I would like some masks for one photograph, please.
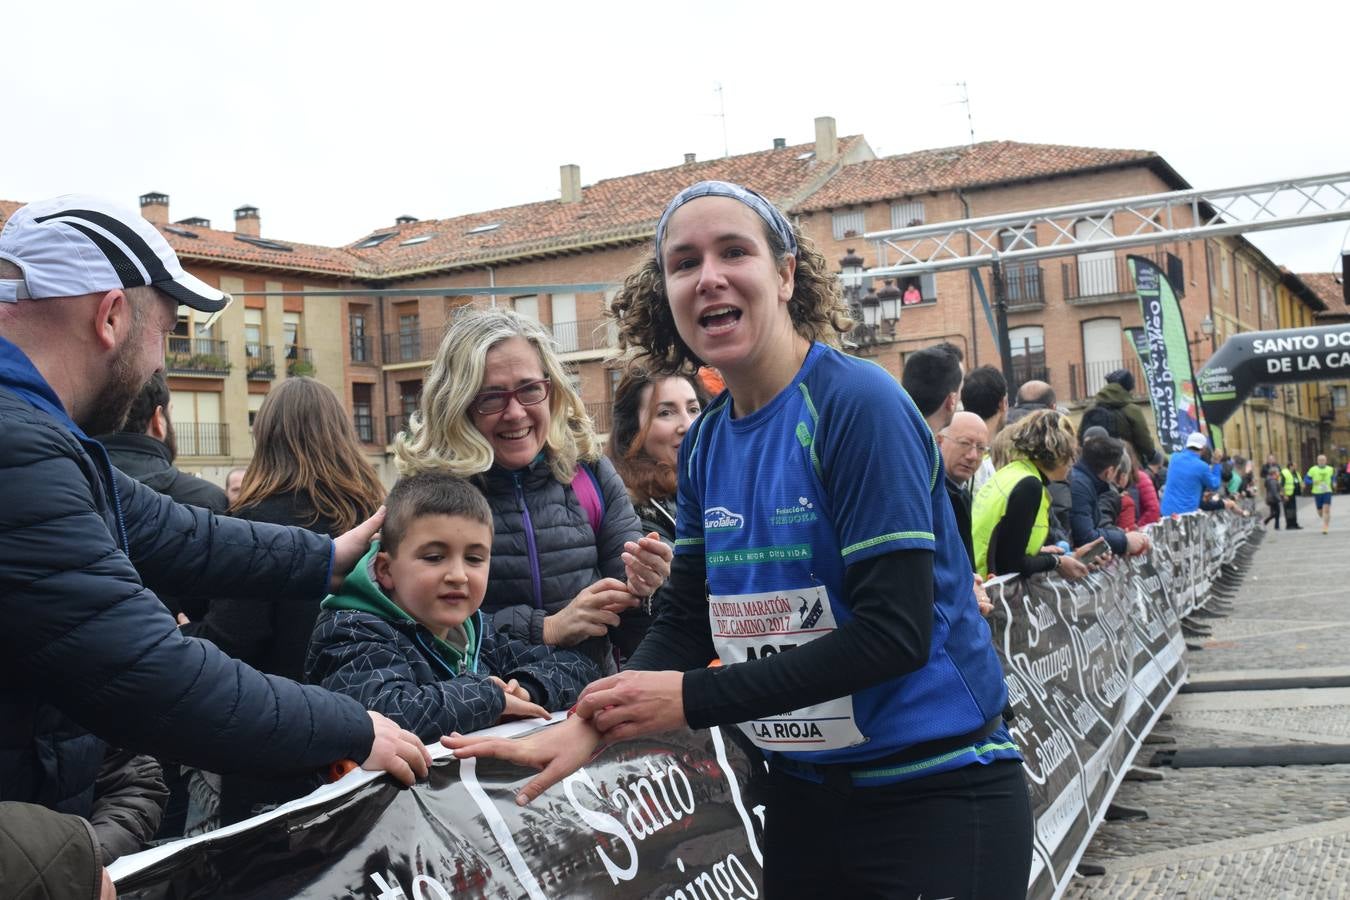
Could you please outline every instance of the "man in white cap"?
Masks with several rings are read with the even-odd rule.
[[[1188,436],[1185,450],[1172,454],[1169,464],[1168,476],[1161,501],[1161,516],[1190,513],[1199,510],[1233,509],[1237,507],[1232,500],[1208,499],[1204,497],[1205,492],[1218,490],[1221,482],[1221,465],[1210,465],[1203,457],[1208,448],[1208,441],[1202,433],[1196,432]]]
[[[183,636],[153,590],[255,596],[262,602],[323,596],[366,550],[378,518],[333,541],[305,531],[215,517],[203,509],[181,506],[112,468],[102,447],[87,436],[117,430],[141,387],[163,365],[165,336],[174,328],[178,304],[218,314],[231,297],[186,273],[162,235],[138,214],[90,196],[66,196],[22,206],[0,229],[0,457],[6,469],[0,481],[0,720],[0,797],[87,816],[104,742],[217,771],[295,772],[350,758],[409,782],[427,771],[429,756],[416,737],[341,695],[261,674],[206,643]]]

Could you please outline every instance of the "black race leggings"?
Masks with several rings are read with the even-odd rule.
[[[1032,815],[1021,762],[999,761],[986,765],[976,765],[889,786],[840,788],[814,783],[777,771],[770,772],[765,815],[765,897],[769,900],[788,898],[957,898],[967,900],[1024,900],[1032,857]]]

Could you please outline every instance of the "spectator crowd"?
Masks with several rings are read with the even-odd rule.
[[[910,352],[873,425],[857,431],[847,379],[876,380],[830,347],[841,327],[836,292],[792,227],[753,191],[715,185],[671,204],[647,269],[631,276],[614,307],[655,334],[617,384],[609,442],[602,444],[548,333],[536,321],[499,308],[458,316],[445,334],[409,428],[394,444],[400,479],[386,494],[334,392],[313,378],[289,377],[269,393],[253,424],[254,454],[247,468],[230,472],[225,490],[179,471],[162,349],[180,303],[215,314],[230,298],[186,273],[158,231],[139,216],[91,197],[62,197],[20,208],[0,232],[0,445],[10,476],[0,481],[0,601],[7,616],[0,754],[0,873],[39,859],[50,897],[115,895],[103,867],[121,854],[244,819],[313,790],[344,759],[410,783],[428,772],[427,742],[575,707],[612,741],[634,733],[641,715],[617,721],[622,704],[594,699],[605,685],[656,687],[653,660],[709,660],[719,652],[694,623],[709,575],[687,556],[688,508],[708,509],[716,470],[703,459],[756,439],[829,490],[855,497],[817,452],[890,498],[889,468],[864,466],[862,441],[898,446],[895,504],[929,537],[856,559],[843,547],[831,590],[883,608],[897,583],[924,585],[915,609],[877,618],[879,634],[922,636],[864,682],[834,669],[822,704],[878,684],[902,685],[928,658],[934,605],[955,611],[947,652],[979,682],[990,662],[984,579],[1050,573],[1072,580],[1150,547],[1148,526],[1166,516],[1235,507],[1242,497],[1261,498],[1275,527],[1299,528],[1295,500],[1306,478],[1326,530],[1336,474],[1321,456],[1306,475],[1271,458],[1259,469],[1194,433],[1169,460],[1157,448],[1126,369],[1111,373],[1076,427],[1045,381],[1009,385],[992,365],[966,371],[962,349],[948,342]],[[678,723],[726,724],[794,709],[761,678],[688,674]],[[940,749],[1002,747],[978,760],[990,773],[1018,759],[999,718],[1001,681],[993,674],[970,719],[924,739]],[[676,301],[732,289],[727,307],[705,306],[697,323],[667,322],[642,306],[656,282]],[[810,421],[783,445],[752,436],[787,383]],[[697,255],[709,210],[754,232],[735,255]],[[720,338],[762,315],[784,327],[753,332],[756,372],[717,358]],[[776,277],[745,262],[763,243],[788,270],[782,302],[754,293]],[[797,649],[798,668],[743,663],[808,693],[809,649]],[[858,762],[846,755],[802,762],[766,754],[787,773]],[[680,232],[679,255],[663,255],[665,227]],[[769,474],[746,467],[737,478],[778,484]],[[715,682],[741,693],[717,706]],[[695,449],[683,438],[710,420]],[[775,458],[739,461],[772,471]],[[695,357],[686,327],[708,352]],[[872,651],[856,643],[860,672]]]

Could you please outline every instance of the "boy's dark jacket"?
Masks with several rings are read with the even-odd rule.
[[[429,742],[452,732],[469,733],[497,724],[506,702],[500,689],[488,679],[494,675],[506,682],[516,678],[538,704],[554,712],[572,706],[585,685],[601,676],[599,669],[588,657],[574,651],[512,639],[492,629],[490,618],[479,610],[443,642],[394,603],[375,582],[373,568],[378,541],[343,583],[341,593],[326,598],[311,641],[306,666],[308,681],[353,698]]]

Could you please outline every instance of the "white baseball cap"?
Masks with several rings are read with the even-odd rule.
[[[218,313],[231,303],[231,296],[187,273],[167,241],[151,223],[132,210],[89,195],[68,195],[30,203],[15,211],[0,231],[0,257],[21,268],[23,279],[0,279],[0,302],[77,296],[139,286],[154,286],[181,304],[208,313]]]
[[[1207,448],[1208,444],[1207,440],[1203,433],[1199,432],[1193,432],[1188,436],[1185,446],[1189,449],[1197,449],[1202,450]]]

